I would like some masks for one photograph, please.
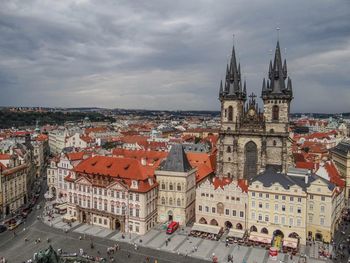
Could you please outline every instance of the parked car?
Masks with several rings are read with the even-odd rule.
[[[0,233],[5,232],[7,229],[8,228],[4,225],[0,225]]]

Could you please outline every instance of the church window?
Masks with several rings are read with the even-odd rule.
[[[169,190],[173,190],[173,184],[171,182],[169,185]]]
[[[233,121],[233,108],[234,107],[230,106],[228,108],[228,121]]]
[[[231,147],[229,145],[227,148],[227,153],[231,153]]]
[[[276,105],[274,105],[272,109],[272,120],[274,121],[278,121],[279,117],[279,107]]]
[[[252,140],[245,145],[245,158],[244,177],[245,179],[249,179],[257,175],[257,167],[258,157],[257,146]]]

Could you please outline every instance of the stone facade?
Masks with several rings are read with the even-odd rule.
[[[287,75],[286,61],[282,67],[282,64],[279,43],[277,43],[275,58],[273,65],[270,62],[269,77],[267,82],[263,82],[262,97],[264,105],[262,113],[256,102],[256,96],[253,94],[249,96],[249,101],[247,101],[246,83],[242,85],[240,67],[236,62],[234,49],[233,49],[231,61],[227,68],[225,84],[220,86],[221,115],[221,126],[219,134],[219,144],[217,174],[221,176],[239,179],[249,179],[255,176],[260,172],[266,169],[267,166],[273,166],[278,170],[286,173],[289,161],[288,150],[290,146],[289,137],[289,121],[290,103],[292,99],[292,94],[291,81],[288,77],[288,83],[286,87],[285,82]]]
[[[190,164],[185,153],[182,145],[173,145],[167,158],[160,168],[155,172],[159,186],[158,201],[157,209],[158,215],[158,222],[176,221],[181,225],[185,225],[195,217],[195,206],[196,184],[196,168],[193,169]]]

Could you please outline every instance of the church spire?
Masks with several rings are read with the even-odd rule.
[[[235,51],[235,46],[233,45],[232,49],[231,58],[229,64],[227,65],[226,72],[226,77],[224,85],[225,87],[224,91],[220,97],[220,98],[225,97],[233,99],[241,99],[245,100],[246,96],[243,91],[242,87],[241,78],[241,70],[240,63],[237,63],[237,61]]]
[[[282,65],[282,60],[279,39],[276,45],[275,54],[273,64],[270,60],[267,86],[267,88],[265,84],[265,80],[263,81],[262,94],[262,98],[281,98],[292,99],[292,95],[288,88],[286,85],[285,81],[287,77],[287,64],[285,59]]]

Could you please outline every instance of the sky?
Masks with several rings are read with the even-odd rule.
[[[234,43],[237,57],[241,63],[242,77],[246,80],[248,93],[261,94],[262,81],[267,75],[269,63],[279,37],[283,58],[287,59],[288,73],[292,80],[294,96],[291,107],[291,112],[322,112],[333,113],[350,111],[350,2],[346,0],[295,0],[291,1],[271,0],[190,0],[131,0],[50,0],[0,0],[0,106],[94,107],[175,110],[220,110],[218,96],[220,80],[224,78],[227,63]],[[280,28],[278,38],[276,27]]]

